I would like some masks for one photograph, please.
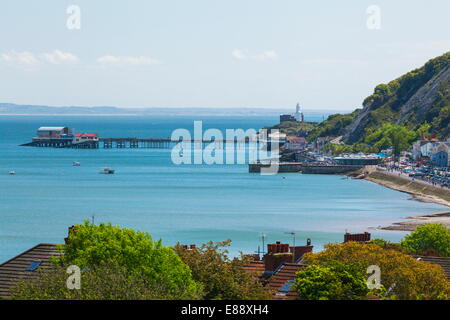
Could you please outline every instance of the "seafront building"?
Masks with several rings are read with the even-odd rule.
[[[99,140],[99,138],[97,134],[95,133],[76,133],[72,143],[75,144],[87,142],[91,141],[92,142],[98,142]]]
[[[450,143],[448,142],[444,142],[446,143],[441,143],[437,148],[435,152],[431,156],[431,160],[434,165],[440,167],[449,167],[450,165],[450,161],[449,163],[450,157]]]
[[[430,160],[433,165],[441,167],[446,167],[450,166],[449,160],[450,158],[450,141],[439,141],[435,139],[427,140],[423,139],[418,141],[413,145],[412,152],[412,156],[415,161]]]
[[[73,139],[73,135],[72,131],[73,130],[68,127],[39,127],[37,131],[37,139],[67,139],[71,140]]]
[[[304,150],[307,146],[307,142],[305,138],[304,137],[290,136],[286,136],[286,141],[284,145],[285,150],[288,151],[297,151]]]

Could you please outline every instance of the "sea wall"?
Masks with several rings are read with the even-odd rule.
[[[300,163],[279,163],[278,166],[278,172],[281,173],[290,173],[300,172],[302,168],[302,164]],[[263,164],[259,163],[261,164],[249,164],[249,172],[252,173],[259,173],[261,172],[261,168],[268,168],[272,165],[270,164]]]
[[[278,163],[278,173],[290,173],[301,172],[305,174],[347,174],[356,171],[360,170],[365,166],[349,165],[325,166],[302,165],[304,164],[297,162],[288,162],[284,163]],[[249,164],[249,173],[260,173],[262,168],[267,168],[271,166],[270,164]]]
[[[302,173],[305,174],[347,174],[356,171],[360,170],[365,166],[351,165],[338,165],[334,166],[303,166],[302,169]]]

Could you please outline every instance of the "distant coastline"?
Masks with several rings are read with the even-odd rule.
[[[254,107],[230,108],[214,108],[200,107],[196,108],[182,107],[177,107],[163,108],[159,107],[141,108],[126,108],[110,106],[94,106],[90,107],[72,106],[56,106],[34,105],[21,105],[9,103],[0,103],[0,116],[7,116],[91,116],[154,116],[158,115],[163,116],[253,116],[271,116],[278,117],[283,113],[288,113],[292,110],[281,108]],[[324,109],[322,110],[306,110],[306,114],[312,116],[323,116],[326,118],[330,114],[347,111]]]

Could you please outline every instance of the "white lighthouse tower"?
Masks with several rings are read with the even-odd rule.
[[[296,108],[295,117],[296,121],[303,122],[304,122],[304,116],[302,111],[301,113],[301,108],[299,103],[297,103]]]

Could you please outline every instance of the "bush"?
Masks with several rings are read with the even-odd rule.
[[[137,277],[142,277],[150,287],[158,287],[160,293],[164,295],[183,298],[188,297],[196,298],[201,293],[201,287],[192,278],[191,270],[184,264],[171,247],[162,246],[161,241],[153,241],[150,235],[146,233],[102,223],[97,226],[86,221],[83,225],[77,226],[69,235],[69,243],[63,246],[64,253],[57,263],[67,266],[76,265],[82,269],[86,268],[91,269],[104,266],[123,267],[130,274]]]
[[[193,279],[204,285],[204,299],[221,299],[236,300],[259,299],[270,299],[270,292],[264,288],[255,276],[246,272],[243,267],[251,261],[243,256],[230,259],[228,257],[228,251],[224,248],[230,245],[231,240],[220,242],[210,242],[194,249],[186,249],[182,246],[178,244],[175,248],[175,250],[185,264],[189,266],[192,271]]]
[[[310,265],[297,273],[295,287],[300,299],[307,300],[348,300],[361,299],[367,296],[369,290],[366,284],[364,269],[361,265],[353,264],[345,265],[338,262],[322,265]]]
[[[381,271],[381,283],[387,290],[391,290],[399,299],[448,299],[450,295],[450,286],[442,267],[422,261],[418,261],[410,255],[395,250],[385,249],[376,244],[352,242],[348,242],[343,244],[327,244],[324,251],[317,253],[307,253],[304,257],[305,262],[309,265],[327,265],[331,263],[339,262],[345,264],[353,264],[358,263],[366,268],[371,265],[377,265]]]
[[[34,279],[25,281],[20,281],[12,290],[12,298],[22,300],[149,300],[194,298],[191,296],[170,295],[159,287],[148,282],[146,278],[141,275],[135,274],[130,274],[126,268],[112,265],[102,265],[94,268],[86,269],[81,273],[81,290],[71,290],[67,289],[66,283],[68,276],[64,267],[58,266],[53,269],[40,270]]]
[[[401,246],[408,252],[412,254],[422,254],[426,251],[430,251],[430,249],[436,252],[437,255],[445,257],[450,257],[450,229],[441,224],[429,223],[420,226],[413,232],[410,234],[405,236],[405,239],[401,242]]]

